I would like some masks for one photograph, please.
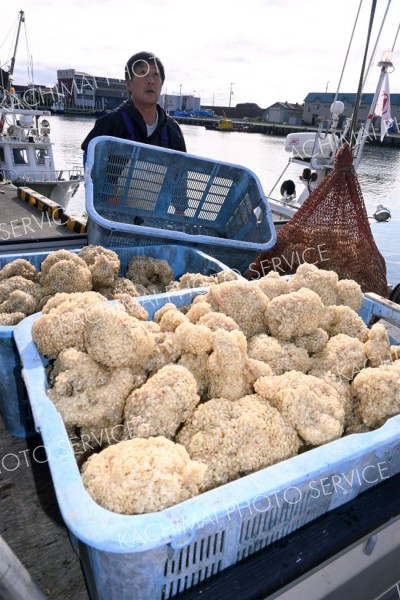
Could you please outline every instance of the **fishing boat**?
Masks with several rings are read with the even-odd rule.
[[[214,124],[206,125],[205,128],[209,130],[224,131],[234,131],[234,126],[232,121],[226,117],[225,112],[218,122]]]
[[[233,122],[227,118],[225,114],[222,119],[217,123],[216,129],[219,131],[233,131],[234,127],[233,126]]]
[[[58,92],[57,92],[56,96],[53,101],[51,105],[50,110],[52,114],[64,114],[65,110],[65,95]]]
[[[66,208],[70,200],[78,190],[80,183],[84,181],[83,167],[76,165],[70,168],[60,170],[56,168],[53,150],[53,144],[50,138],[50,123],[48,118],[51,114],[51,110],[36,110],[26,101],[18,97],[13,86],[13,75],[19,35],[21,26],[25,21],[24,12],[20,10],[14,53],[8,71],[2,71],[2,77],[0,91],[0,180],[10,182],[18,187],[26,186],[54,201]]]
[[[285,149],[290,155],[288,162],[268,195],[269,202],[274,220],[278,227],[288,221],[298,210],[309,196],[332,170],[337,153],[344,143],[351,143],[352,147],[354,169],[357,173],[365,145],[370,137],[372,129],[372,121],[376,115],[385,118],[378,109],[380,99],[385,93],[388,97],[388,83],[385,87],[388,76],[394,69],[392,61],[393,46],[392,51],[386,51],[378,63],[380,74],[366,121],[355,132],[355,124],[358,108],[356,104],[352,117],[345,120],[343,129],[338,128],[339,118],[344,110],[344,103],[337,99],[338,92],[330,108],[330,117],[320,121],[318,129],[315,133],[310,131],[292,133],[286,136],[285,143]],[[295,182],[291,179],[284,180],[284,175],[289,165],[295,165],[299,167],[299,181],[303,188],[298,195]],[[389,220],[391,216],[389,209],[379,204],[371,217],[380,222]],[[279,184],[280,198],[274,198],[273,193]],[[379,39],[379,35],[370,62],[370,67]],[[363,82],[363,86],[367,78],[367,74]],[[393,122],[389,115],[388,121]],[[386,130],[390,127],[388,122]]]

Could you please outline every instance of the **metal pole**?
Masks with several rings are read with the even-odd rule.
[[[231,100],[233,93],[232,87],[234,84],[235,83],[230,83],[230,87],[229,102],[229,107],[231,107]]]
[[[9,600],[44,600],[47,598],[38,587],[33,580],[28,572],[0,535],[0,597]]]
[[[19,38],[21,25],[24,20],[24,12],[21,10],[19,13],[19,20],[17,34],[16,39],[13,56],[11,60],[9,75],[13,75],[16,58],[16,54],[18,45]]]

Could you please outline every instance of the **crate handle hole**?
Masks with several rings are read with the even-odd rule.
[[[196,533],[196,529],[192,529],[174,538],[170,543],[170,547],[174,549],[175,550],[179,550],[185,547],[191,543],[195,537]]]

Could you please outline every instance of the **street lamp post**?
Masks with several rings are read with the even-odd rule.
[[[232,82],[230,84],[229,104],[229,107],[231,107],[231,101],[233,93],[233,89],[232,86],[236,84]]]

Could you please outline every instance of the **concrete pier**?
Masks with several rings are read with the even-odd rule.
[[[14,438],[8,434],[0,416],[0,534],[15,555],[26,569],[36,584],[49,600],[88,600],[89,596],[87,592],[79,560],[70,543],[68,532],[63,522],[59,509],[41,438],[39,435],[26,439]]]
[[[261,133],[267,135],[284,137],[291,133],[308,132],[316,132],[319,128],[309,125],[294,125],[275,123],[270,123],[254,121],[249,122],[241,120],[232,119],[235,133],[243,131],[254,133]],[[391,133],[385,136],[384,140],[380,142],[380,134],[376,133],[375,136],[371,135],[367,143],[381,146],[400,147],[400,134],[396,133]],[[178,123],[183,124],[200,126],[213,129],[218,121],[211,119],[195,117],[173,117]]]
[[[86,235],[72,230],[62,222],[59,213],[46,210],[46,204],[39,200],[35,202],[28,200],[34,197],[32,193],[26,195],[19,193],[24,197],[19,197],[18,188],[10,183],[0,183],[0,254],[11,254],[23,252],[48,251],[59,248],[74,248],[86,245]]]

